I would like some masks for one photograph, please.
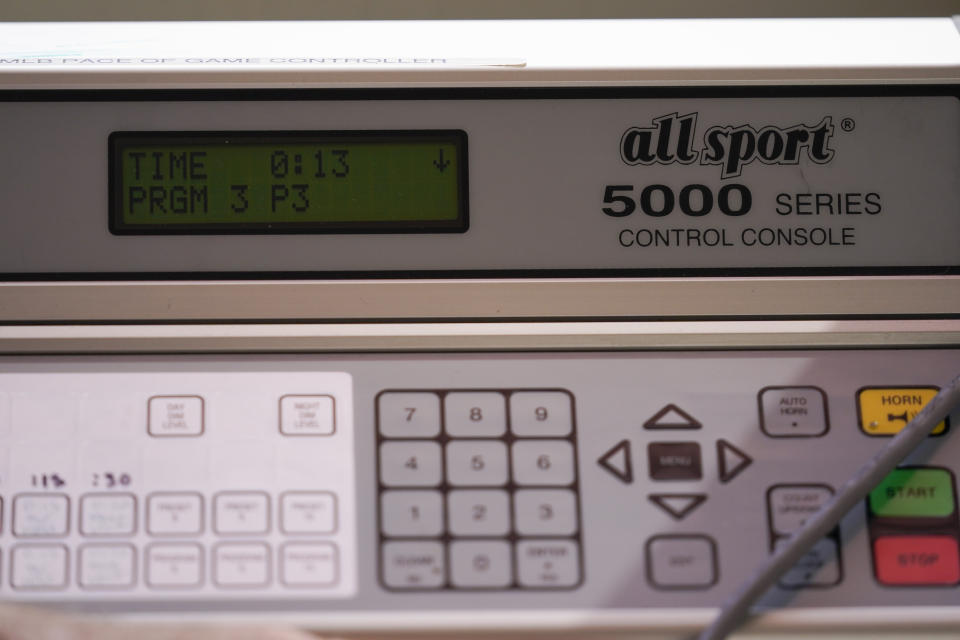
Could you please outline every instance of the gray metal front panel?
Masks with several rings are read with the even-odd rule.
[[[777,484],[824,484],[838,488],[855,468],[886,442],[865,434],[858,426],[857,391],[863,387],[940,385],[955,373],[958,355],[955,349],[690,352],[415,354],[332,356],[160,356],[6,357],[0,360],[0,374],[12,383],[6,388],[7,423],[0,431],[5,464],[14,465],[19,450],[36,437],[8,421],[19,385],[53,375],[71,375],[83,389],[70,393],[109,395],[110,389],[98,388],[98,374],[122,374],[147,388],[153,375],[160,394],[171,391],[164,377],[180,371],[185,381],[226,380],[239,374],[263,380],[261,392],[250,387],[246,403],[275,406],[274,386],[286,376],[316,376],[318,389],[334,373],[351,375],[354,418],[337,429],[352,429],[356,453],[348,462],[356,484],[356,597],[304,597],[293,590],[220,595],[206,584],[201,595],[179,597],[142,590],[135,594],[97,595],[96,609],[150,612],[280,612],[322,628],[325,614],[361,611],[382,621],[402,612],[573,609],[596,613],[654,613],[673,609],[717,606],[769,550],[766,491]],[[395,390],[488,392],[565,389],[573,398],[583,560],[580,586],[562,590],[513,589],[482,591],[449,589],[387,590],[379,578],[375,398],[381,391]],[[955,612],[958,587],[881,587],[874,577],[865,524],[866,509],[861,504],[842,522],[842,580],[834,587],[771,592],[763,606],[837,607],[944,606]],[[655,535],[705,535],[716,543],[717,585],[667,591],[653,586],[645,547]],[[827,433],[785,438],[772,437],[760,428],[759,393],[768,387],[818,388],[826,398]],[[0,589],[13,600],[59,602],[86,609],[89,597],[72,582],[67,588],[39,593],[10,588],[9,556],[11,546],[36,541],[13,536],[9,523],[13,497],[6,488],[0,545],[5,555]],[[649,444],[678,441],[700,445],[701,479],[653,480],[647,459]],[[217,419],[217,415],[238,415],[234,407],[217,406],[221,396],[210,396],[210,416],[204,435],[192,440],[198,450],[208,450],[206,439],[259,438],[267,451],[285,438],[272,424],[253,437],[250,425]],[[929,439],[907,462],[945,468],[957,475],[958,440],[951,435]],[[78,418],[76,431],[49,432],[50,459],[69,459],[90,440],[89,425]],[[707,500],[679,521],[651,502],[648,496],[662,493],[703,494]],[[723,440],[753,459],[741,472],[723,483],[717,446]],[[633,479],[626,483],[599,463],[618,443],[629,442]],[[702,425],[697,429],[650,429],[643,426],[671,404]],[[134,454],[147,446],[145,424],[135,420],[112,444]],[[194,488],[207,499],[228,488],[223,477],[211,477]],[[90,477],[65,477],[71,500],[90,490]],[[135,470],[132,492],[161,490],[139,484]],[[20,487],[25,478],[11,477],[3,486]],[[196,466],[202,458],[188,456],[183,464]],[[187,383],[176,385],[179,394],[190,393]],[[65,394],[50,388],[51,400]]]

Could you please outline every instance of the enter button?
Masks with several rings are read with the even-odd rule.
[[[900,468],[890,472],[870,494],[869,499],[871,513],[878,517],[916,517],[936,518],[950,516],[956,509],[952,474],[949,470],[938,468]]]
[[[900,585],[951,585],[960,583],[960,559],[957,539],[950,536],[887,536],[876,539],[874,548],[876,577],[881,584],[893,586]]]

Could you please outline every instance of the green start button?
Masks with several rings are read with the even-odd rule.
[[[869,502],[871,513],[878,517],[945,517],[951,515],[956,508],[953,478],[949,470],[937,468],[904,468],[894,470],[870,493]]]

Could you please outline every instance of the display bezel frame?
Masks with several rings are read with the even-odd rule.
[[[466,131],[459,129],[411,129],[407,130],[304,130],[166,131],[112,131],[108,137],[108,228],[111,234],[132,236],[167,235],[381,234],[430,233],[466,233],[469,228],[469,192],[468,139]],[[135,146],[228,143],[235,141],[239,144],[275,142],[279,144],[323,143],[331,140],[348,140],[352,142],[438,142],[454,145],[456,154],[457,218],[448,220],[357,221],[246,222],[131,224],[122,219],[123,180],[120,156],[125,147]]]

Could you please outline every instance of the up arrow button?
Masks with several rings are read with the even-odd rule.
[[[673,404],[668,404],[655,414],[642,425],[646,429],[668,429],[689,430],[702,428],[702,424],[685,411]]]

